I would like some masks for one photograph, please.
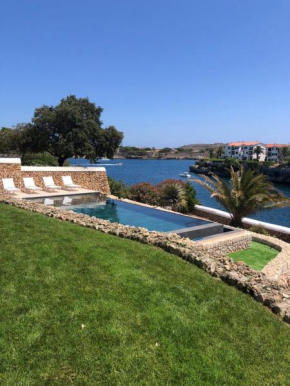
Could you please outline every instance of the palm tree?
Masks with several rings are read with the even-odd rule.
[[[168,206],[175,210],[179,209],[186,204],[185,190],[179,185],[174,183],[170,183],[172,184],[166,184],[163,188],[161,194],[161,198],[163,205]]]
[[[255,153],[258,161],[260,160],[260,154],[264,153],[263,152],[263,150],[261,146],[257,146],[254,150],[254,155]]]
[[[231,225],[237,227],[243,227],[242,220],[245,217],[253,214],[260,210],[269,209],[276,207],[281,207],[290,206],[290,200],[277,190],[264,174],[258,174],[254,171],[249,169],[246,171],[242,165],[236,173],[233,168],[228,169],[230,173],[230,182],[229,186],[226,182],[216,175],[212,173],[210,177],[201,174],[202,180],[193,180],[207,189],[211,193],[211,197],[215,198],[228,212],[231,217]]]

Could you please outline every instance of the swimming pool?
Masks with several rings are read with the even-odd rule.
[[[196,218],[143,206],[125,202],[119,200],[103,197],[97,194],[87,194],[83,195],[53,196],[44,198],[30,199],[46,205],[51,205],[59,207],[65,210],[72,210],[77,213],[81,213],[122,224],[137,227],[142,227],[146,228],[150,231],[157,231],[168,232],[187,228],[204,226],[212,223]]]

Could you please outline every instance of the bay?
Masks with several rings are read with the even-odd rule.
[[[106,168],[108,176],[112,177],[118,180],[122,180],[129,185],[142,182],[149,182],[156,184],[166,179],[171,178],[187,180],[178,176],[180,175],[178,174],[189,171],[189,166],[195,162],[191,160],[132,160],[128,159],[120,160],[115,160],[109,161],[105,161],[99,165],[95,166],[103,166]],[[278,208],[259,212],[251,216],[251,218],[283,226],[290,227],[290,207],[288,208]],[[211,199],[209,192],[196,183],[192,182],[197,192],[197,197],[202,205],[219,209],[223,209],[212,197]],[[290,185],[275,184],[276,188],[278,189],[288,197],[290,197]],[[70,159],[69,161],[71,165],[75,165],[90,166],[87,160],[81,159]],[[192,177],[199,179],[198,175],[191,173]],[[117,165],[118,163],[122,163],[122,165]]]

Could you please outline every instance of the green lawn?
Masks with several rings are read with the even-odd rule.
[[[238,261],[242,261],[249,265],[253,269],[258,270],[262,270],[267,263],[277,256],[279,252],[275,249],[263,244],[256,242],[252,242],[252,245],[250,249],[240,251],[231,253],[229,255],[233,260]]]
[[[0,281],[1,285],[0,342],[0,385],[7,385],[172,385],[290,385],[290,352],[289,347],[290,329],[267,309],[248,296],[212,277],[196,267],[156,248],[91,230],[33,213],[0,204]]]

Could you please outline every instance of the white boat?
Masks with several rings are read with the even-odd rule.
[[[190,178],[191,177],[190,173],[186,172],[179,174],[180,177]]]

